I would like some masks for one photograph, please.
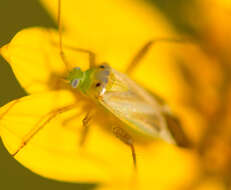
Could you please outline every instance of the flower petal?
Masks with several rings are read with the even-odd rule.
[[[53,55],[49,45],[49,40],[47,35],[47,31],[40,29],[35,28],[33,29],[27,29],[23,30],[16,35],[9,44],[5,46],[1,49],[1,53],[5,59],[9,62],[17,78],[23,87],[30,93],[37,92],[49,89],[48,82],[51,78],[52,73],[59,73],[64,70],[63,65],[57,58],[58,57]],[[50,59],[57,59],[54,61]]]
[[[97,1],[91,0],[80,1],[68,0],[62,0],[61,14],[62,24],[65,28],[65,39],[72,44],[78,47],[90,49],[95,52],[100,61],[106,61],[115,68],[119,70],[124,70],[135,54],[146,42],[161,37],[171,37],[175,35],[173,30],[158,10],[141,1],[127,0],[101,0]],[[53,0],[41,0],[47,8],[53,15],[55,19],[57,16],[57,1]]]
[[[44,176],[67,181],[100,181],[108,178],[105,174],[105,169],[101,168],[97,163],[90,159],[80,156],[78,151],[79,126],[81,126],[81,121],[78,116],[78,114],[81,110],[81,101],[78,106],[72,111],[62,114],[65,116],[60,116],[49,123],[31,139],[25,147],[16,155],[16,159],[31,170]],[[60,92],[53,92],[30,96],[19,99],[15,105],[11,107],[14,102],[12,102],[1,109],[1,113],[4,113],[10,106],[11,108],[5,116],[1,120],[1,136],[4,143],[10,153],[13,154],[22,145],[23,141],[32,129],[35,127],[39,120],[53,110],[72,104],[76,101],[72,95],[66,91],[62,91]],[[75,119],[76,131],[73,129],[62,125],[63,120],[74,114],[76,114],[78,120]]]
[[[65,76],[66,72],[65,64],[63,62],[60,57],[57,42],[58,37],[57,33],[52,30],[40,28],[32,28],[28,29],[25,29],[21,31],[14,37],[10,43],[1,48],[0,52],[3,56],[10,64],[16,76],[20,83],[29,93],[34,93],[54,89],[61,88],[60,84]],[[70,61],[70,67],[74,67],[73,62],[74,61]],[[79,58],[75,58],[75,60],[82,60]],[[77,64],[81,66],[81,63]],[[89,64],[87,62],[86,66]]]
[[[43,176],[60,180],[79,182],[97,182],[105,184],[130,184],[134,173],[131,155],[129,147],[123,144],[110,133],[101,126],[96,123],[92,124],[85,147],[79,147],[78,143],[81,136],[82,122],[85,111],[85,102],[80,100],[67,91],[59,91],[32,95],[25,97],[10,103],[0,109],[0,115],[2,115],[0,122],[0,131],[1,137],[6,147],[11,154],[17,150],[28,137],[32,129],[36,131],[35,127],[44,126],[41,130],[36,133],[25,146],[19,151],[15,157],[17,160],[31,170]],[[137,180],[141,187],[151,186],[157,183],[162,187],[179,184],[183,181],[187,181],[193,176],[195,171],[194,164],[195,161],[191,155],[175,148],[173,146],[162,143],[154,143],[147,146],[136,145],[138,168],[138,176]],[[41,119],[49,114],[53,110],[72,104],[78,102],[78,107],[59,115],[45,125]],[[67,125],[63,125],[63,122],[76,115],[76,118]],[[193,174],[185,176],[185,172]],[[38,121],[42,121],[39,126]],[[106,123],[106,117],[103,122]]]
[[[125,71],[128,65],[143,45],[149,41],[161,38],[178,39],[176,32],[158,10],[142,1],[124,0],[98,0],[100,1],[88,0],[84,1],[62,0],[61,12],[62,24],[65,28],[64,40],[67,44],[91,50],[96,53],[99,62],[108,62],[114,68],[120,71]],[[178,70],[175,64],[176,60],[174,56],[173,49],[186,49],[190,45],[177,45],[177,43],[167,42],[154,44],[145,57],[143,58],[132,76],[137,81],[147,88],[159,94],[168,100],[170,99],[174,101],[185,98],[182,92],[186,90]],[[57,2],[54,0],[40,0],[55,17],[57,17]],[[182,52],[181,56],[185,56]]]

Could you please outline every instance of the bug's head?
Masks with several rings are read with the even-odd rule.
[[[71,71],[67,77],[68,82],[70,83],[73,88],[77,88],[80,87],[81,83],[83,82],[84,76],[84,72],[78,67],[75,68]]]

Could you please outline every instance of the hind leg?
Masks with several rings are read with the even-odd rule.
[[[135,149],[133,142],[133,140],[131,136],[123,129],[119,127],[114,127],[112,128],[114,135],[115,133],[115,136],[119,138],[122,142],[128,145],[131,149],[132,156],[134,169],[136,170],[137,168],[137,163]]]

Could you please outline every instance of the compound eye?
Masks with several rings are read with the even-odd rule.
[[[96,86],[97,87],[101,86],[101,83],[100,82],[96,83],[95,87]]]
[[[71,85],[73,88],[77,88],[77,87],[79,84],[80,80],[78,79],[74,79],[73,81],[72,79]]]
[[[109,69],[111,67],[105,62],[103,62],[100,66],[99,64],[99,68],[102,69]]]

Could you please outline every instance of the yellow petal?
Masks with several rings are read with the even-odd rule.
[[[130,149],[111,134],[101,125],[97,122],[98,118],[103,118],[104,114],[93,118],[94,122],[91,127],[85,146],[81,148],[78,144],[80,137],[82,128],[81,124],[84,117],[86,103],[68,91],[60,91],[31,95],[17,100],[6,105],[0,109],[0,115],[2,115],[0,122],[0,131],[1,137],[6,147],[11,154],[15,153],[22,144],[23,140],[27,139],[33,128],[35,132],[38,126],[44,126],[41,130],[37,132],[21,150],[16,154],[15,158],[21,163],[31,170],[45,177],[61,180],[76,182],[93,182],[105,184],[122,184],[131,185],[134,174]],[[188,153],[175,148],[173,146],[162,143],[154,143],[147,146],[136,145],[138,167],[138,171],[136,180],[137,186],[141,189],[146,189],[146,187],[153,187],[159,184],[160,189],[165,189],[168,187],[175,186],[186,183],[192,178],[195,173],[195,160],[192,155]],[[53,110],[73,104],[77,102],[77,106],[73,109],[57,116],[46,125],[42,125],[46,118],[49,118],[49,114]],[[66,122],[66,119],[76,115],[73,121]],[[105,116],[103,123],[107,121]],[[190,175],[185,175],[185,173],[190,173]],[[37,124],[40,120],[41,124]]]
[[[40,28],[31,28],[29,29],[25,29],[21,31],[14,37],[10,43],[1,48],[1,54],[10,64],[17,78],[22,86],[30,93],[34,93],[54,89],[63,88],[63,80],[66,76],[67,72],[65,65],[60,57],[59,50],[57,43],[58,37],[57,33],[52,30]],[[86,54],[82,55],[79,57],[74,56],[74,61],[70,59],[69,63],[71,68],[78,65],[79,66],[84,65],[86,69],[88,65]],[[87,61],[81,61],[82,59]]]
[[[61,125],[62,121],[62,117],[60,116],[49,124],[48,124],[29,141],[29,142],[16,156],[17,160],[33,171],[42,175],[48,177],[70,181],[99,181],[108,177],[106,176],[103,168],[99,168],[100,165],[97,166],[97,160],[95,163],[86,158],[84,159],[79,155],[78,148],[79,126],[81,126],[81,120],[75,121],[76,127],[76,131],[70,128]],[[4,143],[10,153],[14,153],[21,145],[29,132],[35,127],[39,120],[53,110],[65,106],[75,103],[74,97],[69,92],[55,92],[53,93],[48,93],[30,96],[20,99],[8,112],[1,120],[1,136]],[[73,110],[63,115],[67,117],[74,114],[78,114],[81,109],[81,101],[78,106]],[[1,113],[9,109],[8,104],[1,109]],[[59,96],[60,101],[56,101]]]
[[[64,38],[64,44],[75,46],[92,50],[96,53],[98,61],[106,61],[115,68],[123,72],[131,60],[137,52],[147,41],[159,38],[175,36],[173,31],[158,11],[144,4],[129,0],[123,1],[108,1],[102,0],[97,2],[89,0],[87,1],[62,1],[62,13],[63,23],[66,27]],[[19,33],[6,48],[2,48],[2,53],[12,66],[17,78],[21,84],[27,91],[31,93],[58,87],[60,75],[64,77],[65,69],[64,65],[60,58],[57,45],[58,37],[56,33],[42,29],[27,29]],[[169,45],[163,44],[156,44],[146,57],[142,61],[140,67],[136,68],[139,72],[132,77],[146,87],[162,95],[168,95],[173,99],[182,99],[183,95],[178,92],[182,91],[181,80],[174,69],[175,65],[171,64],[176,60],[169,56]],[[80,56],[81,53],[73,52],[69,52],[65,49],[69,64],[77,66],[87,66],[89,63]],[[57,10],[57,1],[44,1],[46,5],[56,14]],[[170,45],[170,49],[175,47],[175,45]],[[56,42],[56,46],[52,45],[52,42]]]
[[[70,40],[67,40],[74,45],[80,47],[90,49],[96,53],[100,61],[104,61],[108,62],[117,69],[124,69],[139,48],[148,41],[160,37],[170,37],[175,36],[172,29],[160,12],[156,9],[141,1],[127,0],[100,0],[96,1],[92,0],[81,1],[67,0],[62,0],[61,14],[62,24],[65,28],[65,33]],[[54,17],[56,20],[57,16],[57,0],[41,0]]]
[[[98,60],[102,62],[106,61],[114,68],[120,71],[125,71],[127,66],[144,44],[151,40],[161,38],[180,38],[162,15],[154,6],[141,1],[125,0],[102,0],[96,1],[92,0],[80,1],[66,0],[61,2],[61,24],[65,27],[64,42],[79,47],[89,49],[96,53]],[[176,60],[172,52],[175,49],[185,49],[189,45],[177,45],[170,42],[164,43],[155,43],[137,68],[132,76],[133,78],[147,88],[158,93],[168,100],[170,99],[174,101],[185,98],[184,94],[179,92],[185,91],[185,87],[177,69],[175,64]],[[57,14],[57,2],[54,0],[41,0],[56,20]]]
[[[49,31],[35,28],[33,29],[27,29],[23,30],[16,35],[9,44],[5,46],[1,49],[1,53],[5,59],[9,62],[17,78],[23,87],[30,93],[37,92],[50,89],[54,86],[57,81],[55,77],[64,71],[64,65],[60,61],[58,56],[53,56],[57,54],[54,49],[53,52],[50,47],[50,42],[51,40],[48,36]]]
[[[57,44],[58,38],[57,32],[51,30],[39,28],[33,28],[29,29],[26,29],[18,33],[8,45],[4,46],[1,50],[2,55],[6,58],[11,65],[16,76],[20,83],[28,92],[32,93],[61,88],[66,88],[67,86],[63,80],[67,73],[64,64],[59,55],[59,49]],[[151,51],[136,69],[132,76],[137,81],[143,86],[161,95],[171,104],[172,108],[176,107],[176,112],[179,112],[179,100],[183,102],[189,98],[185,94],[187,90],[181,77],[172,58],[166,55],[170,50],[169,49],[173,48],[177,45],[155,44],[158,45],[153,48],[153,55]],[[87,55],[79,52],[70,51],[65,47],[65,55],[71,67],[80,67],[84,69],[88,68],[89,63]],[[116,68],[126,68],[121,64],[117,64]],[[185,122],[186,126],[196,122]],[[182,45],[178,45],[178,49],[182,48]],[[185,113],[185,109],[183,109],[182,113]],[[189,128],[195,129],[193,126]]]

